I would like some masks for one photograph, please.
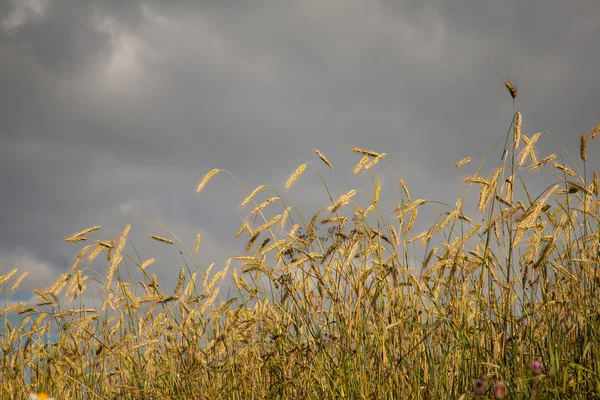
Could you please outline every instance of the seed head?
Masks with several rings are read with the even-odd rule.
[[[515,117],[514,128],[513,142],[513,146],[515,150],[518,148],[519,143],[521,139],[521,132],[522,118],[522,114],[518,111]]]
[[[586,148],[587,138],[585,134],[583,134],[581,135],[580,144],[580,156],[583,161],[586,161]]]
[[[504,79],[504,83],[510,94],[513,99],[515,99],[518,91],[518,89],[510,80],[506,79]]]
[[[593,139],[600,133],[600,123],[593,128],[590,134],[592,140]]]

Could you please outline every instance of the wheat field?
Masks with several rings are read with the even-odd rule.
[[[373,170],[386,167],[386,153],[356,148],[350,150],[358,159],[352,173],[372,180],[371,194],[352,189],[335,196],[317,212],[305,214],[285,198],[300,178],[335,166],[316,148],[316,160],[300,165],[283,184],[283,191],[263,185],[246,191],[238,206],[249,216],[235,234],[246,250],[220,264],[199,265],[194,261],[202,238],[186,243],[173,234],[151,235],[157,246],[176,246],[190,262],[180,267],[176,288],[164,292],[152,269],[153,258],[142,259],[128,248],[129,225],[118,238],[102,237],[101,226],[90,227],[65,239],[78,248],[71,268],[50,285],[34,291],[32,301],[19,300],[16,294],[26,273],[15,269],[0,277],[3,304],[0,313],[0,399],[25,399],[40,391],[58,399],[581,399],[600,398],[600,270],[598,172],[586,170],[600,125],[578,137],[579,155],[563,154],[537,155],[536,144],[544,140],[557,142],[552,133],[522,133],[522,113],[515,111],[500,146],[473,168],[475,156],[458,161],[453,167],[466,174],[464,195],[450,205],[416,196],[402,179],[391,174],[385,190]],[[213,169],[198,183],[198,196],[210,188],[210,180],[230,177],[228,171]],[[67,307],[93,289],[94,303]],[[418,216],[428,210],[437,216],[424,230]],[[106,259],[104,270],[93,273],[85,264]],[[517,89],[509,80],[504,83],[516,108]],[[395,196],[395,208],[381,209],[381,198]],[[141,282],[128,281],[128,267],[142,274]],[[538,191],[530,190],[541,178],[550,184]],[[227,281],[233,295],[224,296]]]

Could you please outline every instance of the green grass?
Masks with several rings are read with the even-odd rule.
[[[586,147],[595,143],[581,139],[579,158],[564,154],[536,159],[534,141],[555,140],[551,134],[523,135],[520,131],[520,113],[514,114],[501,150],[490,152],[465,182],[465,195],[452,206],[411,196],[403,181],[392,176],[396,209],[379,209],[385,192],[372,171],[385,165],[385,154],[353,149],[362,158],[354,172],[373,177],[373,192],[351,191],[334,198],[318,213],[305,215],[274,188],[258,187],[244,201],[249,217],[236,235],[246,244],[246,253],[229,259],[222,265],[200,266],[195,262],[198,244],[191,250],[173,234],[153,237],[159,245],[176,246],[185,256],[177,286],[167,292],[158,284],[150,262],[128,253],[128,226],[117,241],[99,237],[99,226],[66,239],[83,246],[72,268],[49,287],[36,292],[34,306],[12,301],[22,275],[17,270],[0,277],[0,292],[5,302],[0,343],[0,398],[26,398],[29,393],[42,390],[60,399],[284,399],[433,399],[502,397],[493,387],[504,384],[509,398],[600,398],[600,321],[598,297],[600,245],[597,172],[588,176]],[[320,170],[313,164],[303,164],[284,185],[289,189],[302,174]],[[103,257],[108,263],[100,278],[84,264]],[[83,297],[95,289],[92,305],[63,306]],[[199,185],[198,193],[212,180],[227,175],[213,169]],[[418,214],[435,214],[434,224],[422,230]],[[320,167],[334,169],[324,155],[317,151]],[[541,181],[550,184],[536,193],[530,188]],[[491,166],[491,176],[481,176],[484,166]],[[599,133],[600,126],[584,137],[591,139]],[[473,213],[463,210],[463,204],[472,204]],[[223,296],[230,284],[233,295]],[[131,272],[142,274],[139,283]]]

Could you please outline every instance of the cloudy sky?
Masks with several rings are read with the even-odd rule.
[[[508,77],[520,86],[516,106],[523,114],[523,133],[549,131],[577,155],[578,136],[600,122],[600,51],[600,5],[596,0],[565,2],[561,0],[495,2],[371,0],[135,1],[2,0],[0,6],[0,273],[18,267],[32,272],[30,287],[65,272],[81,245],[63,243],[66,236],[96,224],[107,228],[94,238],[116,238],[127,224],[132,223],[131,239],[143,258],[158,257],[154,271],[170,278],[182,265],[174,248],[148,240],[148,233],[167,235],[144,220],[163,224],[193,248],[195,233],[203,233],[198,262],[203,265],[243,251],[244,243],[232,237],[246,214],[235,208],[246,192],[226,174],[218,174],[199,196],[195,191],[198,181],[212,168],[228,169],[251,190],[263,183],[280,190],[283,181],[299,164],[310,161],[319,166],[335,197],[359,185],[370,186],[370,176],[356,177],[349,172],[360,157],[348,150],[352,145],[385,153],[394,173],[404,177],[414,197],[431,198],[453,204],[466,187],[460,181],[470,170],[457,172],[451,165],[469,155],[478,163],[497,140],[503,141],[511,121],[514,106],[501,78]],[[327,206],[327,194],[314,171],[309,169],[287,196],[309,214]],[[315,146],[331,160],[336,171],[329,171],[313,154]],[[537,147],[541,156],[556,150],[549,138],[542,139]],[[380,168],[385,187],[393,205],[392,177]]]

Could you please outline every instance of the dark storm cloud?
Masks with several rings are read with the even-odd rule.
[[[147,219],[160,222],[192,243],[195,232],[202,231],[206,247],[201,257],[206,262],[241,249],[241,243],[231,239],[244,214],[234,209],[245,193],[226,173],[217,175],[199,197],[194,186],[211,168],[225,168],[238,176],[250,190],[263,182],[281,190],[281,183],[301,162],[318,161],[312,154],[313,145],[325,153],[336,166],[337,175],[324,171],[337,196],[359,184],[369,193],[369,176],[361,181],[347,173],[359,158],[349,152],[350,145],[387,152],[394,171],[404,176],[414,196],[433,198],[451,203],[465,190],[451,164],[465,156],[480,157],[507,132],[513,112],[512,101],[502,85],[502,77],[514,78],[521,87],[516,103],[524,116],[524,134],[549,130],[576,152],[578,135],[599,121],[600,85],[596,71],[600,57],[596,51],[600,11],[596,2],[476,3],[369,1],[348,3],[338,0],[294,2],[268,1],[249,2],[193,1],[104,2],[31,0],[1,4],[0,34],[2,105],[0,109],[0,166],[2,170],[0,253],[4,253],[2,268],[8,267],[8,260],[37,260],[45,268],[65,269],[76,250],[61,243],[65,235],[95,224],[106,226],[117,237],[126,223]],[[327,196],[317,177],[309,169],[289,195],[309,214],[326,205]],[[170,249],[155,247],[144,235],[155,228],[137,224],[132,234],[147,256],[170,255]],[[548,141],[542,141],[539,154],[558,150]],[[21,6],[31,11],[14,14]],[[391,175],[383,181],[391,189]]]

